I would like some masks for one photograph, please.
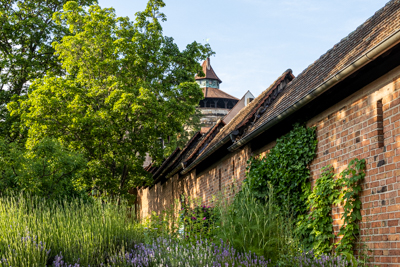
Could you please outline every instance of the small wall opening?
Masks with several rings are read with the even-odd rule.
[[[221,171],[221,169],[219,169],[219,170],[219,191],[221,191],[222,187]]]
[[[384,147],[384,140],[383,121],[383,108],[382,99],[381,99],[377,101],[377,132],[378,146],[379,148]]]

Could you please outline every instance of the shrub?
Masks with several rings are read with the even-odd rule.
[[[216,208],[218,210],[220,219],[219,224],[218,235],[221,239],[225,240],[240,252],[253,252],[260,256],[264,256],[267,259],[271,259],[273,263],[277,261],[282,254],[287,255],[293,255],[297,252],[299,243],[295,237],[292,230],[293,223],[281,213],[275,201],[272,187],[269,185],[268,198],[264,201],[260,201],[245,186],[235,197],[234,201],[231,204],[223,200],[219,202]]]
[[[191,209],[191,204],[186,204],[185,201],[182,201],[182,207],[180,215],[181,225],[183,228],[183,234],[184,238],[192,241],[197,238],[208,239],[213,239],[215,235],[215,230],[216,214],[214,208],[200,204],[195,202]]]
[[[246,179],[243,184],[248,187],[256,199],[263,201],[269,195],[268,184],[272,185],[275,193],[274,197],[277,204],[281,207],[287,208],[289,214],[293,214],[295,219],[299,215],[306,214],[308,210],[306,200],[309,193],[309,182],[310,172],[309,165],[316,155],[317,140],[316,138],[315,127],[309,128],[303,127],[296,124],[292,131],[277,140],[276,144],[264,158],[254,158],[250,159],[247,169]]]
[[[79,173],[84,167],[86,162],[81,154],[66,150],[56,139],[45,138],[28,151],[16,143],[8,143],[0,138],[0,192],[5,193],[12,191],[15,192],[24,192],[46,198],[51,199],[64,199],[70,197],[84,196],[84,189],[79,181]]]

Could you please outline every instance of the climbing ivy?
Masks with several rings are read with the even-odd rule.
[[[330,253],[335,245],[337,251],[345,254],[352,253],[359,231],[358,223],[361,219],[361,203],[359,196],[361,190],[361,182],[365,176],[365,160],[352,159],[345,170],[340,173],[336,179],[331,165],[322,169],[322,173],[311,192],[309,182],[310,172],[309,165],[316,155],[317,141],[315,131],[315,127],[309,128],[296,124],[288,134],[278,139],[276,144],[265,157],[254,157],[249,160],[244,184],[256,199],[263,201],[268,198],[269,184],[274,188],[274,197],[279,207],[297,220],[297,233],[303,240],[305,249],[313,249],[316,254]],[[331,243],[334,237],[333,231],[332,206],[342,204],[344,211],[342,218],[344,222],[339,231],[338,236],[342,236],[341,240],[335,244]]]
[[[291,213],[296,218],[298,215],[307,213],[307,205],[306,200],[309,193],[309,181],[310,174],[309,165],[315,157],[317,142],[315,131],[315,127],[309,128],[295,124],[293,130],[281,138],[278,139],[276,144],[264,158],[251,158],[248,165],[246,179],[244,183],[254,195],[258,199],[262,201],[267,197],[268,191],[268,184],[272,185],[274,189],[274,196],[279,206]]]
[[[331,216],[332,205],[339,196],[340,193],[337,187],[337,182],[334,178],[333,166],[328,166],[323,168],[321,176],[317,179],[311,194],[308,197],[307,203],[310,209],[309,214],[303,217],[298,224],[298,232],[302,232],[304,237],[304,243],[308,248],[312,247],[316,255],[331,253],[333,245],[331,241],[334,237],[333,230],[333,220]]]
[[[344,223],[341,227],[338,234],[339,236],[343,236],[341,240],[336,244],[337,246],[336,250],[340,252],[352,252],[354,248],[355,242],[360,231],[358,222],[361,220],[361,206],[360,193],[362,190],[361,183],[364,179],[366,174],[365,171],[366,166],[365,159],[357,160],[359,159],[353,159],[345,170],[341,172],[340,177],[337,181],[338,187],[342,188],[338,199],[333,204],[342,204],[344,211],[342,217]]]
[[[297,227],[297,232],[301,234],[304,238],[304,244],[308,249],[312,248],[316,255],[332,252],[333,246],[336,245],[336,251],[343,253],[352,253],[359,231],[359,227],[358,223],[361,219],[361,203],[359,196],[361,189],[361,182],[365,176],[365,160],[353,159],[349,164],[346,169],[341,172],[336,180],[332,165],[324,167],[321,176],[317,179],[312,192],[309,196],[307,202],[310,211],[308,215],[302,217],[299,221]],[[333,233],[333,220],[331,216],[332,206],[342,204],[344,211],[342,215],[344,222],[339,231],[338,236],[342,236],[341,240],[334,245],[331,240],[336,236]]]

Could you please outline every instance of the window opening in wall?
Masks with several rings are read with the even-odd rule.
[[[235,168],[235,162],[233,159],[232,164],[232,172],[234,176]]]
[[[381,99],[377,101],[377,132],[378,146],[379,148],[384,147],[384,141],[383,122],[383,110],[382,99]]]
[[[219,190],[220,192],[222,188],[220,187],[222,187],[221,174],[221,169],[219,169]]]

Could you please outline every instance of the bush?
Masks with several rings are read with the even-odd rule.
[[[212,240],[215,236],[215,223],[217,219],[216,214],[214,208],[209,206],[201,205],[199,201],[191,200],[191,198],[187,198],[187,204],[183,198],[181,211],[180,216],[180,224],[183,229],[183,237],[188,240],[194,241],[194,240],[199,238]]]
[[[29,194],[47,198],[48,199],[64,199],[70,197],[85,196],[84,189],[79,181],[79,172],[85,167],[86,162],[81,154],[66,150],[57,140],[47,138],[42,140],[31,149],[27,150],[16,143],[9,143],[4,140],[0,139],[0,192],[6,193],[11,191],[16,192],[25,192]]]
[[[308,128],[295,124],[293,130],[281,138],[278,138],[276,144],[264,158],[253,158],[249,160],[246,176],[244,183],[258,200],[263,201],[269,195],[268,184],[273,186],[275,194],[275,201],[279,206],[288,209],[288,213],[293,215],[295,219],[296,217],[308,213],[308,208],[306,202],[308,194],[309,196],[310,185],[309,181],[310,173],[309,165],[316,155],[316,148],[318,142],[316,138],[315,127]]]
[[[269,187],[268,196],[265,201],[259,201],[245,186],[235,197],[234,201],[231,204],[224,200],[219,202],[216,208],[219,213],[220,220],[219,224],[218,235],[221,239],[225,240],[240,252],[253,252],[260,256],[264,256],[267,259],[271,259],[273,263],[277,262],[281,255],[295,255],[299,248],[299,243],[295,237],[292,230],[293,222],[280,212],[275,201],[272,187]]]

